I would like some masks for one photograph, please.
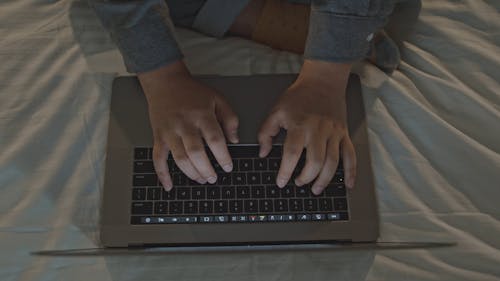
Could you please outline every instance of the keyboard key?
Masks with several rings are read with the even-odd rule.
[[[161,195],[162,200],[175,200],[176,198],[176,188],[174,188],[167,192],[162,188],[161,187],[162,191],[162,197]]]
[[[334,207],[335,211],[343,211],[347,210],[347,202],[346,198],[334,198]]]
[[[273,185],[269,185],[267,186],[266,187],[266,197],[269,198],[279,198],[280,196],[280,190],[277,186]]]
[[[199,222],[205,223],[209,223],[214,221],[214,217],[212,216],[200,216],[199,218]]]
[[[268,215],[267,217],[267,221],[274,222],[278,221],[278,216],[276,215]]]
[[[187,185],[188,181],[188,179],[184,174],[180,173],[174,173],[172,177],[172,181],[174,186],[183,186]]]
[[[133,172],[136,173],[155,173],[153,162],[154,161],[134,161],[134,165]]]
[[[151,202],[132,202],[132,208],[131,213],[134,215],[148,215],[153,213],[153,203]]]
[[[198,213],[198,201],[184,201],[184,213],[187,214],[191,214]]]
[[[216,200],[218,201],[214,201],[214,213],[227,213],[228,211],[228,201],[226,200]]]
[[[296,191],[296,197],[303,197],[301,198],[309,197],[310,195],[310,188],[309,188],[305,186],[300,186],[302,187],[296,187],[295,193]]]
[[[289,207],[290,211],[299,212],[303,211],[303,199],[290,199],[289,202]]]
[[[253,160],[254,168],[255,171],[266,171],[267,169],[267,159],[263,158],[258,158]]]
[[[148,188],[147,193],[147,200],[160,200],[161,196],[161,191],[162,189],[158,187],[154,187],[156,188]]]
[[[251,187],[247,186],[236,187],[236,197],[239,199],[243,199],[250,198],[250,188]]]
[[[252,171],[253,169],[253,163],[252,159],[240,159],[238,160],[239,164],[239,171]]]
[[[183,202],[181,201],[170,201],[169,206],[169,214],[182,214],[183,212]]]
[[[132,191],[132,200],[137,200],[139,201],[146,200],[146,188],[134,188]]]
[[[199,212],[204,214],[209,213],[213,213],[213,201],[200,201],[199,204]]]
[[[310,221],[311,219],[311,215],[309,214],[297,214],[296,216],[296,220],[299,221]]]
[[[206,187],[204,186],[197,186],[199,187],[194,187],[191,189],[192,195],[192,199],[195,200],[206,199]]]
[[[190,188],[186,187],[178,187],[177,190],[177,199],[180,200],[187,200],[191,199]]]
[[[251,192],[252,198],[258,198],[256,199],[265,198],[265,191],[264,186],[252,186],[251,188]]]
[[[258,157],[259,148],[256,144],[251,146],[228,146],[228,148],[229,152],[233,159],[238,158],[254,158]]]
[[[231,178],[231,174],[225,173],[218,173],[217,176],[217,184],[220,185],[231,185],[232,183]]]
[[[344,181],[343,174],[340,173],[336,173],[333,179],[332,178],[332,183],[344,183]]]
[[[222,199],[235,199],[236,195],[236,188],[231,186],[224,186],[226,187],[222,187]]]
[[[246,184],[246,174],[244,173],[233,173],[232,176],[232,183],[235,185],[242,185]]]
[[[253,213],[258,212],[258,200],[244,200],[244,211],[248,213]]]
[[[229,212],[232,213],[241,213],[243,210],[243,200],[230,200],[229,203]]]
[[[257,184],[261,184],[261,177],[260,173],[254,172],[256,173],[249,173],[247,174],[247,178],[248,184],[252,184],[253,185]]]
[[[284,221],[295,221],[295,215],[291,214],[285,214],[287,215],[283,215],[284,219]]]
[[[155,214],[167,214],[168,212],[168,202],[164,201],[158,201],[154,203],[154,210]]]
[[[304,210],[308,212],[313,212],[317,211],[318,207],[318,204],[317,199],[304,199]]]
[[[333,211],[332,199],[330,198],[320,198],[319,201],[319,210],[323,212],[326,212]]]
[[[148,148],[141,148],[139,147],[134,149],[134,159],[139,160],[145,160],[149,158],[149,155]]]
[[[286,198],[294,197],[295,196],[294,187],[290,185],[288,185],[279,190],[281,191],[281,197]]]
[[[284,212],[288,211],[288,204],[287,199],[274,199],[274,210],[277,212]]]
[[[279,158],[270,158],[269,160],[268,158],[269,166],[269,170],[274,171],[278,171],[280,166],[281,159]]]
[[[218,215],[220,216],[214,216],[214,222],[223,223],[228,222],[229,220],[228,216],[222,216]]]
[[[194,216],[190,217],[182,217],[180,218],[180,222],[185,223],[194,223],[198,222],[198,218]]]
[[[346,189],[344,185],[342,184],[329,184],[325,191],[326,195],[326,196],[333,197],[345,197],[346,195]]]
[[[207,199],[220,199],[221,197],[221,191],[219,186],[208,186],[207,189]]]
[[[262,182],[263,184],[267,184],[271,185],[272,184],[276,184],[276,174],[272,172],[264,172],[266,173],[262,173]]]
[[[328,214],[327,215],[327,219],[330,220],[340,220],[341,218],[339,213],[330,213]]]
[[[326,215],[324,214],[314,214],[311,216],[312,220],[317,221],[325,220],[326,219]]]
[[[273,201],[269,199],[265,199],[267,200],[259,200],[259,210],[262,214],[263,213],[273,212]]]
[[[157,186],[158,184],[157,174],[139,174],[133,176],[133,186]]]

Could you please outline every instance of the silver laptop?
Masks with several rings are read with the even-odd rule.
[[[295,187],[292,180],[282,190],[273,183],[279,166],[284,133],[275,139],[272,153],[265,159],[258,158],[257,134],[259,127],[277,98],[295,79],[296,75],[281,75],[227,76],[204,76],[198,78],[224,95],[240,118],[239,135],[241,144],[228,146],[234,162],[234,170],[230,173],[225,173],[217,167],[218,183],[202,185],[190,180],[182,174],[170,157],[168,161],[174,183],[173,191],[167,192],[160,186],[152,164],[152,134],[148,117],[147,104],[138,80],[134,77],[118,77],[113,82],[105,178],[103,193],[100,224],[102,245],[108,247],[148,246],[153,245],[248,245],[271,244],[353,242],[375,241],[378,236],[378,216],[367,134],[365,115],[359,78],[351,74],[347,90],[348,128],[357,153],[357,176],[355,189],[347,190],[343,181],[343,169],[339,167],[333,180],[321,195],[316,196],[311,193],[310,186]]]

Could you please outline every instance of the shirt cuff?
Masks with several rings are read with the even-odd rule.
[[[208,35],[220,38],[227,32],[234,21],[241,12],[248,4],[249,0],[207,0],[203,7],[199,11],[195,19],[192,27],[197,30]]]
[[[104,26],[110,33],[112,39],[119,49],[122,55],[128,72],[137,73],[150,71],[182,59],[183,56],[176,41],[174,34],[174,28],[169,16],[168,8],[163,0],[149,0],[145,1],[132,1],[124,3],[101,2],[94,4],[94,8]]]
[[[365,58],[369,48],[369,43],[373,37],[373,33],[383,26],[386,21],[386,14],[368,15],[353,15],[344,11],[325,10],[315,9],[314,4],[311,8],[310,24],[303,58],[310,59],[344,63],[356,61]],[[388,9],[385,9],[387,14]]]

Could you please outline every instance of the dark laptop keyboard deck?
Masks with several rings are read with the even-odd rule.
[[[152,158],[152,148],[144,147],[138,147],[134,149],[134,162],[131,195],[132,200],[131,209],[131,224],[136,225],[150,224],[209,223],[240,223],[312,221],[310,222],[345,221],[349,219],[347,194],[343,178],[343,170],[340,164],[333,179],[323,193],[315,196],[311,191],[311,184],[298,187],[293,184],[293,180],[304,165],[304,156],[300,160],[288,185],[281,189],[276,186],[275,178],[279,169],[281,158],[282,146],[274,146],[268,157],[262,159],[258,157],[258,145],[252,145],[229,146],[229,151],[233,159],[233,171],[226,174],[211,156],[211,161],[217,173],[217,183],[202,185],[186,177],[178,168],[170,156],[168,162],[174,186],[170,192],[166,192],[159,182],[154,170]]]

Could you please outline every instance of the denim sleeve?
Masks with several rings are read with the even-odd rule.
[[[192,27],[197,30],[204,33],[215,37],[220,38],[228,31],[231,25],[244,8],[245,8],[250,0],[207,0],[196,16]]]
[[[119,49],[123,57],[127,70],[132,73],[147,72],[176,61],[183,57],[175,38],[173,25],[170,19],[168,7],[164,0],[116,0],[112,1],[106,0],[88,0],[100,19],[103,25],[109,32],[112,39]]]
[[[304,58],[337,62],[353,62],[365,57],[369,48],[369,42],[373,36],[373,34],[385,24],[389,15],[392,11],[394,6],[394,0],[312,0],[311,9],[309,31],[304,54]]]

